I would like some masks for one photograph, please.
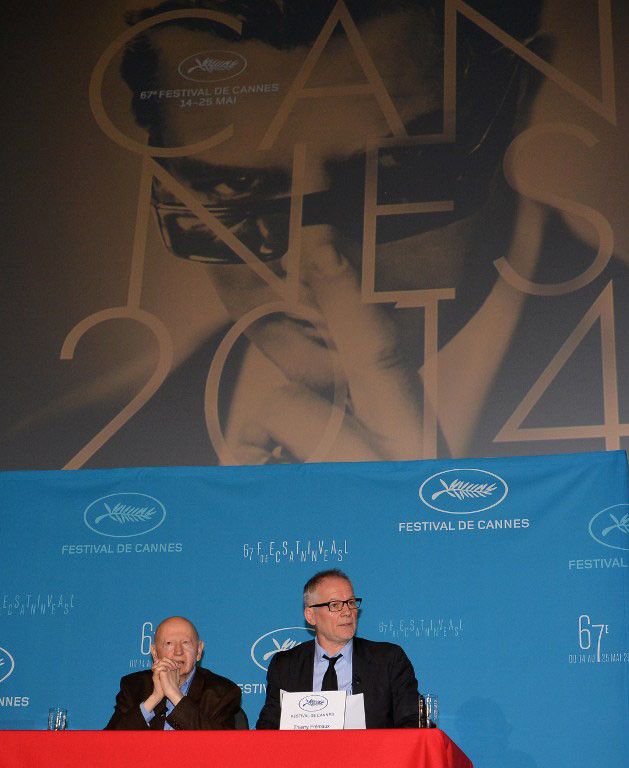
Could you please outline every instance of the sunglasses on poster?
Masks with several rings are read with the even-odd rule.
[[[443,227],[470,215],[481,206],[486,198],[489,182],[499,162],[512,130],[517,104],[518,64],[513,67],[491,120],[481,128],[470,119],[453,143],[390,147],[380,150],[378,160],[378,205],[444,200],[453,200],[453,211],[387,216],[378,220],[377,243],[389,242]],[[212,201],[202,206],[264,263],[281,258],[287,252],[291,202],[289,177],[279,170],[212,165],[184,160],[180,176],[190,175],[190,184]],[[364,154],[329,163],[330,189],[304,195],[301,226],[329,224],[347,237],[358,240],[362,237],[362,220],[364,204]],[[238,264],[242,261],[211,228],[154,182],[152,204],[164,244],[178,258],[214,264]],[[443,116],[441,109],[419,117],[407,126],[413,136],[439,131]]]

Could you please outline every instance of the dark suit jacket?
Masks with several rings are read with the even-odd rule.
[[[389,728],[418,727],[418,685],[411,662],[400,647],[391,643],[375,642],[355,637],[353,645],[352,678],[352,693],[364,693],[366,728]],[[280,689],[291,692],[312,690],[314,663],[314,640],[301,644],[290,650],[276,653],[268,668],[266,700],[256,725],[256,729],[278,729],[280,720]]]
[[[211,730],[234,729],[234,716],[240,707],[241,689],[230,680],[198,666],[195,675],[190,685],[188,692],[174,708],[167,718],[168,723],[175,729],[186,730]],[[166,706],[166,698],[155,707],[155,717],[148,727],[139,706],[153,691],[152,674],[149,669],[124,676],[120,682],[120,690],[116,698],[115,711],[105,729],[120,730],[144,730],[150,727],[163,727],[163,716]]]

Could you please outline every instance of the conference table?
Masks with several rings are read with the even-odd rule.
[[[343,768],[363,768],[370,766],[381,768],[473,768],[471,761],[445,733],[439,729],[340,731],[76,731],[0,731],[0,768],[115,768],[120,765],[135,768],[153,768],[157,765],[176,765],[188,768],[288,768],[293,765],[299,768],[317,768],[338,763]]]

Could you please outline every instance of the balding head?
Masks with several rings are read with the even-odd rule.
[[[151,646],[151,652],[155,662],[162,658],[167,658],[176,662],[179,667],[180,675],[185,676],[189,675],[195,665],[201,658],[204,646],[203,641],[199,639],[198,631],[192,622],[182,616],[173,616],[163,620],[156,628],[154,642]]]
[[[181,616],[173,616],[166,618],[160,622],[155,631],[155,639],[156,641],[161,630],[168,627],[177,626],[184,627],[185,624],[192,633],[197,641],[199,640],[199,634],[194,624],[189,620]]]

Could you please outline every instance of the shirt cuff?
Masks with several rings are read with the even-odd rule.
[[[149,724],[156,714],[152,711],[149,712],[144,705],[143,701],[141,704],[140,702],[140,709],[143,716],[147,724]]]

